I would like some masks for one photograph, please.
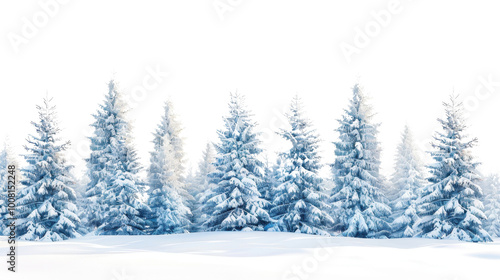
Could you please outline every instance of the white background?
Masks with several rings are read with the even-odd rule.
[[[237,91],[246,95],[249,108],[253,111],[263,133],[264,147],[271,154],[282,149],[282,141],[272,132],[283,126],[282,115],[293,95],[298,94],[304,99],[307,112],[321,136],[324,163],[333,163],[333,143],[337,136],[334,129],[351,95],[351,87],[358,77],[371,97],[377,120],[381,123],[379,140],[382,144],[383,174],[391,174],[395,149],[405,122],[411,126],[419,146],[425,150],[432,134],[438,126],[436,118],[443,115],[442,103],[454,91],[467,101],[471,135],[479,138],[479,144],[474,151],[485,173],[500,171],[497,161],[499,155],[500,85],[486,91],[480,79],[500,82],[500,27],[499,6],[495,1],[293,1],[208,0],[196,1],[69,1],[65,3],[46,0],[35,1],[1,1],[0,7],[0,87],[2,108],[0,112],[0,142],[8,135],[16,152],[21,153],[27,135],[34,132],[30,122],[37,119],[36,107],[48,91],[57,105],[62,135],[73,143],[69,157],[81,173],[84,169],[83,159],[88,153],[89,125],[107,90],[106,83],[112,78],[116,79],[124,93],[130,95],[135,141],[143,163],[147,165],[153,132],[160,118],[164,101],[171,98],[184,128],[185,144],[189,165],[195,166],[207,141],[216,141],[216,130],[222,127],[222,116],[226,114],[229,93]],[[170,74],[142,96],[131,95],[155,67]],[[341,48],[347,44],[357,48],[358,53],[346,57]],[[355,40],[368,29],[371,33],[362,45]],[[391,14],[385,21],[376,22],[374,14]],[[31,23],[36,29],[26,33]]]

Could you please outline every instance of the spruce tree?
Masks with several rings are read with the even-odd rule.
[[[8,210],[8,164],[9,166],[8,157],[8,152],[7,145],[5,142],[3,150],[0,153],[0,235],[2,235],[8,224],[8,219],[10,216]]]
[[[21,183],[22,179],[19,169],[20,167],[17,158],[14,154],[7,137],[4,143],[4,147],[0,153],[0,216],[0,235],[6,235],[6,236],[10,234],[10,228],[7,227],[11,220],[9,220],[12,216],[12,212],[9,212],[8,206],[9,200],[9,186],[8,182],[9,180],[9,176],[15,176],[15,186],[17,191],[22,187]],[[12,169],[8,169],[9,165],[15,165],[15,172],[12,172]]]
[[[205,149],[202,153],[202,157],[198,164],[198,170],[194,176],[193,181],[189,189],[190,194],[194,197],[197,197],[208,188],[209,182],[210,180],[209,175],[214,172],[215,172],[215,168],[214,164],[215,160],[215,152],[212,144],[207,142]]]
[[[267,208],[265,209],[269,211],[272,206],[272,199],[273,201],[272,193],[274,188],[277,184],[277,177],[273,176],[275,166],[271,164],[267,156],[266,157],[264,163],[264,175],[262,183],[258,184],[258,189],[261,194],[261,197],[266,200],[270,202]]]
[[[161,126],[166,130],[162,133],[168,134],[169,144],[172,150],[171,161],[172,162],[171,166],[173,174],[177,180],[177,182],[174,186],[181,197],[186,206],[194,199],[189,192],[185,180],[185,164],[184,141],[182,137],[181,138],[182,129],[181,125],[177,118],[177,116],[174,112],[174,107],[172,101],[168,100],[164,106],[164,114]]]
[[[181,148],[179,141],[177,125],[171,111],[172,103],[166,102],[164,109],[164,114],[154,134],[154,149],[151,153],[150,166],[148,170],[149,194],[148,204],[152,211],[152,216],[150,217],[152,234],[161,234],[180,233],[187,232],[191,224],[189,220],[191,213],[189,209],[185,204],[179,192],[183,189],[182,184],[184,183],[179,172],[179,155],[183,152],[176,150]]]
[[[231,94],[231,99],[229,104],[230,114],[224,118],[225,129],[218,131],[219,143],[215,145],[217,156],[214,164],[216,171],[211,174],[211,182],[209,198],[204,207],[207,211],[207,219],[203,225],[205,229],[212,231],[255,230],[263,230],[265,225],[271,220],[265,208],[267,203],[261,196],[257,188],[262,179],[263,173],[263,164],[259,157],[262,151],[260,147],[261,142],[255,130],[256,123],[252,121],[250,112],[245,108],[243,96],[236,94]]]
[[[337,131],[340,135],[339,141],[335,143],[335,161],[332,167],[335,180],[335,185],[332,191],[331,199],[333,211],[332,216],[337,222],[333,229],[341,232],[343,236],[368,238],[389,236],[391,229],[387,219],[391,212],[390,206],[386,205],[386,200],[381,191],[383,181],[379,173],[380,161],[379,141],[377,141],[378,125],[372,123],[373,112],[359,84],[355,84],[353,88],[353,95],[348,108],[340,120]]]
[[[484,196],[485,214],[487,218],[484,225],[484,229],[493,237],[500,237],[500,179],[498,174],[496,174],[487,176],[481,184],[484,191]]]
[[[482,195],[482,190],[478,184],[480,177],[476,169],[478,163],[474,159],[470,150],[477,144],[477,138],[468,139],[465,133],[466,127],[463,117],[463,105],[457,100],[458,96],[451,96],[449,102],[444,102],[445,119],[438,119],[443,131],[436,132],[432,146],[434,150],[430,153],[434,162],[428,166],[430,172],[429,185],[424,188],[423,195],[419,202],[419,209],[422,220],[419,226],[423,237],[439,239],[450,239],[468,241],[492,241],[489,235],[481,226],[486,217],[482,210],[484,206],[479,199]]]
[[[392,229],[392,237],[398,238],[405,237],[407,238],[416,235],[416,230],[415,226],[420,219],[417,212],[416,206],[416,202],[419,196],[418,195],[425,183],[423,175],[423,168],[416,150],[412,134],[406,125],[401,138],[401,143],[398,145],[395,163],[395,171],[391,178],[391,182],[394,189],[398,191],[394,200],[391,204],[393,212],[393,221],[391,225]]]
[[[37,134],[31,135],[27,138],[28,145],[24,146],[28,154],[23,156],[27,162],[27,167],[22,169],[23,177],[23,188],[19,190],[16,210],[18,219],[17,234],[20,240],[59,241],[81,236],[80,231],[80,220],[77,215],[76,196],[74,189],[74,178],[71,173],[72,166],[68,165],[63,154],[71,143],[63,141],[59,138],[60,130],[56,120],[55,107],[51,105],[52,99],[44,98],[43,105],[37,106],[39,122],[32,122]]]
[[[202,158],[198,165],[198,169],[189,190],[191,194],[195,199],[192,206],[193,212],[193,222],[195,227],[195,231],[199,231],[203,230],[202,224],[206,221],[206,213],[209,212],[208,209],[204,210],[204,206],[211,197],[209,194],[210,190],[209,186],[210,184],[210,179],[209,175],[216,171],[214,164],[215,160],[215,154],[213,146],[211,143],[207,143],[205,150],[203,151]]]
[[[91,230],[97,230],[98,235],[130,235],[143,234],[146,229],[146,217],[150,211],[146,204],[142,202],[141,197],[144,191],[144,185],[137,175],[140,169],[138,162],[137,153],[133,147],[130,133],[131,127],[126,118],[126,107],[121,93],[117,89],[115,82],[111,80],[108,84],[108,92],[102,105],[94,116],[95,120],[93,124],[94,134],[91,138],[91,154],[87,162],[90,181],[87,186],[86,195],[87,206],[86,213],[86,219]]]
[[[289,129],[281,131],[280,135],[291,144],[290,150],[282,155],[284,161],[283,166],[283,173],[278,180],[280,184],[273,189],[273,202],[274,206],[270,211],[273,218],[277,220],[276,225],[280,231],[325,235],[329,235],[325,229],[333,225],[333,220],[325,210],[329,207],[325,202],[328,197],[323,193],[323,189],[321,184],[322,180],[317,173],[321,166],[318,151],[318,147],[319,139],[310,121],[304,115],[302,105],[300,99],[296,96],[293,100],[290,108],[290,112],[287,116],[289,121]]]
[[[84,219],[90,230],[94,230],[102,225],[105,206],[103,202],[103,193],[112,183],[117,161],[117,149],[119,133],[127,124],[123,117],[124,111],[124,104],[119,92],[117,92],[115,83],[112,79],[108,84],[108,92],[103,103],[99,105],[99,109],[93,116],[95,120],[92,124],[94,131],[90,138],[90,156],[87,160],[87,175],[89,179],[85,193],[85,211]]]

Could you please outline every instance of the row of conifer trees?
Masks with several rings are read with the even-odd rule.
[[[394,174],[389,182],[380,175],[380,144],[377,139],[378,125],[372,121],[373,112],[360,85],[354,85],[351,100],[335,127],[339,135],[332,158],[333,189],[325,189],[329,180],[320,177],[321,159],[318,149],[319,138],[298,97],[293,98],[288,115],[288,128],[277,132],[289,144],[273,164],[262,160],[263,149],[257,126],[241,95],[231,93],[228,113],[224,118],[224,127],[217,131],[219,140],[213,144],[208,144],[196,174],[186,174],[181,127],[172,110],[172,104],[167,102],[157,128],[153,134],[153,144],[146,179],[139,176],[140,166],[132,138],[132,129],[126,117],[126,104],[114,81],[110,81],[104,101],[94,115],[93,134],[90,138],[90,156],[86,159],[88,181],[81,192],[64,157],[70,143],[59,139],[55,110],[48,97],[38,108],[39,120],[32,123],[37,132],[28,137],[25,156],[26,166],[21,170],[22,186],[18,193],[16,216],[18,221],[17,234],[21,239],[58,241],[91,233],[99,235],[130,235],[184,233],[196,231],[238,231],[261,230],[371,238],[421,237],[470,241],[491,241],[491,236],[500,236],[500,185],[496,177],[488,178],[488,193],[484,194],[480,185],[481,178],[471,150],[478,140],[467,138],[462,105],[454,95],[444,104],[445,117],[438,119],[442,129],[434,135],[431,154],[433,162],[425,167],[421,163],[409,127],[405,128],[397,153]],[[5,148],[0,158],[2,170],[0,200],[1,230],[6,234],[7,209],[6,166],[15,161]]]

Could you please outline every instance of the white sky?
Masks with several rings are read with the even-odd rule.
[[[91,115],[102,101],[110,78],[115,77],[123,91],[128,94],[149,77],[148,70],[158,68],[170,75],[148,91],[144,98],[133,98],[131,116],[135,124],[135,141],[143,163],[147,164],[152,133],[160,118],[164,101],[170,96],[184,128],[185,144],[188,159],[195,165],[207,141],[216,141],[216,130],[222,126],[222,116],[226,114],[229,92],[237,91],[246,95],[248,104],[264,133],[264,147],[272,152],[281,150],[283,142],[270,132],[283,125],[280,115],[295,93],[301,95],[309,115],[323,140],[322,150],[325,163],[333,162],[333,144],[337,122],[351,95],[351,88],[358,75],[370,96],[379,121],[384,175],[391,173],[395,149],[405,122],[411,126],[419,143],[426,143],[438,125],[436,119],[444,112],[441,104],[453,90],[477,105],[469,114],[470,134],[479,138],[479,146],[474,150],[485,172],[499,172],[498,125],[500,118],[500,85],[492,87],[490,94],[481,84],[481,78],[500,82],[500,67],[499,5],[493,1],[416,1],[402,0],[393,4],[388,1],[238,1],[234,0],[176,1],[71,1],[58,5],[43,27],[44,9],[39,5],[50,0],[36,1],[1,1],[0,6],[0,88],[3,108],[0,112],[0,140],[7,135],[19,153],[27,134],[34,132],[29,122],[37,118],[35,107],[47,92],[54,97],[64,137],[73,141],[72,155],[87,156],[86,151]],[[355,46],[356,29],[377,28],[381,28],[348,62],[340,47],[342,42]],[[397,6],[386,26],[374,25],[374,14],[387,9],[391,4]],[[23,36],[22,30],[27,28],[27,21],[39,25],[19,44],[17,53],[11,41],[14,36]],[[214,7],[213,3],[234,4],[221,18]],[[82,160],[75,162],[81,171],[84,164]],[[474,95],[478,86],[480,95]]]

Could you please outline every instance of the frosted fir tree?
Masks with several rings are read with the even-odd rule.
[[[332,191],[331,199],[333,211],[332,216],[337,222],[333,229],[341,232],[343,236],[369,238],[377,238],[389,236],[391,229],[388,220],[391,211],[381,190],[383,181],[379,173],[380,155],[379,143],[377,140],[378,124],[372,123],[372,109],[369,105],[366,97],[358,83],[353,86],[353,96],[347,109],[340,120],[337,130],[339,134],[339,141],[335,143],[335,161],[332,167],[335,180],[335,185]]]
[[[262,181],[263,171],[263,164],[259,158],[262,151],[260,147],[261,142],[255,130],[256,123],[252,121],[250,112],[245,108],[243,96],[236,94],[231,94],[231,99],[229,104],[230,114],[224,118],[225,129],[218,131],[220,143],[215,145],[217,156],[214,164],[216,171],[211,174],[211,185],[210,196],[204,208],[208,211],[206,220],[203,225],[206,230],[215,231],[254,230],[263,230],[265,225],[271,220],[265,208],[268,201],[260,198],[261,195],[258,190],[258,184]]]
[[[181,148],[178,142],[178,134],[177,125],[171,113],[171,103],[167,102],[164,107],[164,114],[154,134],[154,149],[151,153],[150,166],[148,170],[149,193],[148,204],[152,211],[151,222],[151,229],[152,234],[166,234],[187,232],[191,224],[189,217],[191,213],[190,209],[186,206],[179,192],[183,187],[180,185],[184,184],[178,170],[180,162],[178,157],[180,153],[176,150]]]
[[[262,198],[270,202],[268,208],[265,209],[268,210],[272,207],[273,194],[273,190],[278,184],[278,178],[282,177],[277,174],[279,166],[277,165],[281,163],[281,156],[278,156],[277,162],[275,164],[271,164],[267,156],[266,155],[264,163],[264,175],[262,183],[258,185],[258,189],[261,194]]]
[[[161,125],[165,130],[164,134],[168,134],[169,144],[172,148],[171,165],[172,171],[178,182],[174,186],[181,197],[185,205],[188,205],[194,198],[190,194],[188,190],[184,175],[185,171],[185,165],[184,142],[183,138],[181,137],[182,129],[181,125],[177,118],[177,116],[174,111],[174,107],[172,102],[169,99],[164,106],[164,117]]]
[[[65,162],[64,153],[70,143],[62,141],[58,136],[60,131],[55,117],[55,107],[51,105],[52,99],[44,98],[42,106],[37,106],[39,122],[32,122],[37,134],[31,135],[27,138],[28,145],[24,146],[28,153],[24,157],[27,162],[27,167],[22,169],[23,179],[22,183],[24,187],[18,191],[18,197],[16,210],[18,219],[17,226],[17,234],[20,240],[43,241],[59,241],[81,236],[80,231],[80,220],[77,214],[76,195],[73,189],[74,179],[70,171],[72,167]]]
[[[90,141],[90,156],[87,160],[87,175],[89,179],[85,193],[85,214],[84,219],[90,230],[94,230],[102,225],[105,206],[102,200],[104,191],[109,188],[112,184],[119,160],[117,151],[120,140],[119,131],[124,131],[128,125],[124,118],[125,105],[120,93],[116,90],[115,82],[112,79],[108,84],[108,92],[103,103],[99,105],[99,109],[93,116],[95,120],[91,125],[94,129],[93,135],[89,137]]]
[[[191,216],[191,220],[193,223],[194,210],[196,206],[197,202],[195,196],[197,192],[193,190],[195,189],[197,185],[196,180],[196,175],[194,171],[192,166],[190,166],[187,170],[183,180],[184,181],[185,189],[189,195],[191,199],[185,201],[185,205],[189,208],[192,214]]]
[[[9,177],[8,168],[9,163],[8,160],[8,152],[7,145],[5,142],[3,150],[0,153],[0,235],[4,235],[3,233],[7,226],[9,221],[10,215],[8,211],[8,175]]]
[[[479,198],[482,194],[481,188],[478,184],[480,177],[476,169],[478,164],[474,159],[471,153],[471,149],[477,143],[477,139],[468,139],[465,133],[466,127],[463,117],[463,105],[457,100],[457,96],[451,96],[449,102],[444,104],[446,117],[438,120],[442,127],[442,131],[436,132],[432,146],[434,150],[430,153],[434,162],[429,167],[430,176],[428,180],[430,184],[424,188],[422,197],[419,201],[419,210],[422,220],[419,226],[422,237],[438,239],[450,239],[468,241],[492,241],[489,235],[481,226],[486,217],[482,210],[483,206]]]
[[[485,214],[487,219],[484,223],[484,229],[489,233],[491,237],[500,237],[500,178],[498,174],[494,174],[486,177],[481,184],[484,192],[484,196]]]
[[[137,175],[140,169],[135,150],[130,146],[126,145],[125,140],[120,140],[121,144],[117,145],[121,150],[117,167],[113,173],[113,178],[110,185],[103,191],[102,200],[104,207],[103,223],[97,229],[97,235],[141,235],[146,233],[147,229],[147,219],[151,211],[149,207],[143,202],[142,197],[144,193],[144,184]]]
[[[280,184],[273,189],[273,207],[270,212],[273,218],[277,220],[276,225],[280,231],[325,235],[329,235],[325,229],[333,225],[333,220],[327,212],[328,205],[324,202],[329,198],[323,193],[323,189],[321,184],[322,180],[317,173],[321,166],[318,151],[318,147],[319,139],[310,121],[304,116],[302,103],[299,98],[295,96],[290,107],[290,111],[287,115],[290,128],[281,130],[280,135],[290,143],[290,150],[282,154],[283,162],[283,169],[281,177],[278,180]]]
[[[22,187],[21,183],[22,179],[19,168],[20,168],[17,156],[16,157],[7,137],[4,142],[4,146],[0,154],[0,235],[6,235],[6,236],[10,234],[10,229],[6,226],[12,221],[8,220],[16,212],[9,212],[8,204],[9,202],[9,186],[8,182],[9,180],[9,176],[15,176],[16,188],[18,190]],[[12,173],[12,169],[8,169],[9,165],[15,165],[15,171]]]
[[[215,172],[216,170],[214,165],[215,161],[215,152],[212,144],[208,142],[204,151],[203,150],[202,158],[198,165],[198,169],[194,177],[189,189],[190,193],[195,199],[192,205],[193,213],[193,222],[195,227],[194,231],[199,231],[203,229],[201,226],[206,220],[206,213],[210,211],[207,210],[203,210],[203,207],[211,196],[209,193],[210,191],[210,179],[209,175]]]
[[[146,218],[150,209],[142,201],[141,197],[144,192],[144,186],[137,174],[140,170],[136,152],[133,147],[130,133],[131,127],[125,116],[126,108],[122,95],[117,89],[115,82],[113,80],[108,83],[108,92],[102,105],[94,116],[95,120],[93,124],[94,134],[91,138],[91,155],[87,161],[89,181],[86,192],[86,216],[89,227],[100,235],[130,235],[143,234],[146,229]]]
[[[214,164],[215,160],[215,152],[212,143],[207,143],[205,148],[202,153],[202,157],[198,164],[198,168],[195,175],[193,177],[191,185],[190,183],[189,191],[192,196],[196,198],[203,192],[208,189],[209,184],[210,180],[209,175],[216,171]]]
[[[397,238],[407,238],[415,236],[417,232],[415,226],[420,219],[418,215],[416,203],[422,188],[425,184],[422,164],[419,157],[414,143],[413,136],[407,125],[402,135],[400,144],[398,145],[395,163],[395,171],[391,179],[394,190],[398,190],[395,199],[391,204],[393,213],[392,232],[391,236]]]

